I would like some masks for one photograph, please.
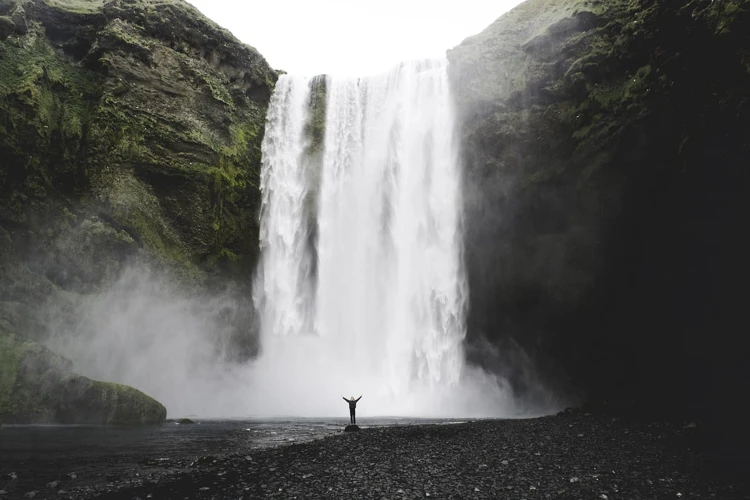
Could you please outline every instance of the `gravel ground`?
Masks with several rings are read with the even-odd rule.
[[[464,424],[405,426],[365,429],[360,432],[337,435],[309,443],[289,445],[255,452],[251,455],[187,458],[161,472],[125,472],[105,487],[75,489],[54,493],[49,488],[38,491],[36,498],[236,498],[444,498],[571,499],[721,499],[750,498],[750,492],[744,485],[712,478],[701,455],[691,450],[693,428],[666,424],[629,423],[618,419],[570,411],[556,416],[526,420],[477,421]]]

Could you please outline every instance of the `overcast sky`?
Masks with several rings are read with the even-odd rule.
[[[400,61],[438,56],[468,37],[481,31],[502,14],[521,2],[517,0],[328,0],[188,0],[210,18],[231,31],[237,38],[259,50],[274,68],[301,75],[330,74],[356,76],[383,71]]]

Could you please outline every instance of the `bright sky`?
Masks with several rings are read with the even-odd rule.
[[[236,37],[260,51],[274,68],[304,75],[328,74],[353,76],[370,74],[383,71],[401,61],[441,55],[467,37],[480,32],[502,14],[519,4],[520,0],[249,0],[188,0],[210,18],[233,33]]]

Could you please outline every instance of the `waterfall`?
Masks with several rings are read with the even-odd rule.
[[[302,415],[335,415],[346,410],[339,396],[365,395],[360,405],[377,415],[456,416],[495,413],[509,407],[502,385],[465,367],[462,342],[465,335],[466,283],[461,255],[461,198],[454,111],[448,81],[446,60],[404,63],[386,74],[359,79],[327,77],[325,83],[326,100],[322,153],[315,156],[312,130],[316,117],[314,80],[282,74],[271,101],[263,147],[262,177],[261,258],[253,296],[260,315],[262,352],[254,367],[251,396],[259,413]]]
[[[303,133],[309,98],[308,79],[283,75],[278,82],[270,103],[267,121],[269,126],[264,137],[261,176],[262,208],[260,233],[261,255],[261,273],[255,283],[256,299],[261,315],[264,335],[298,335],[309,330],[312,311],[313,292],[311,280],[311,255],[306,250],[306,243],[309,230],[309,219],[306,214],[304,201],[310,187],[306,181],[305,163],[303,157],[305,137]]]

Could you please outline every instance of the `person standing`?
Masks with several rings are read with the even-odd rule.
[[[348,402],[350,411],[350,420],[351,424],[356,424],[356,405],[358,401],[362,398],[362,394],[360,397],[355,399],[354,395],[349,399],[342,396],[343,399]]]

